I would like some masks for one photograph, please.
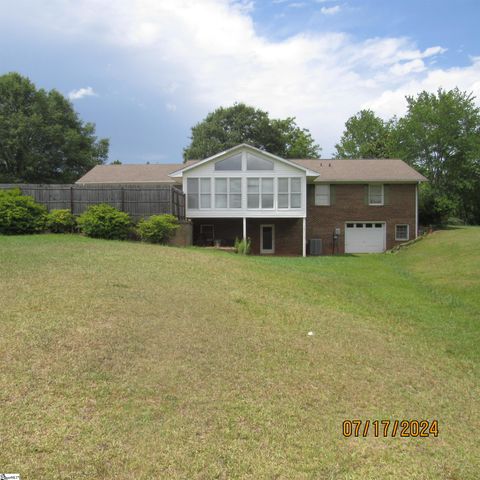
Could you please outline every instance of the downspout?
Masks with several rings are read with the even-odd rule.
[[[415,238],[419,237],[418,236],[418,227],[419,229],[418,222],[418,191],[419,183],[421,182],[417,182],[417,183],[415,186]]]

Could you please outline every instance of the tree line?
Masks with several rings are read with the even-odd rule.
[[[440,88],[435,94],[424,91],[415,96],[407,96],[407,112],[403,117],[384,120],[370,110],[362,110],[347,120],[343,134],[335,148],[335,158],[401,158],[426,176],[429,181],[421,185],[420,200],[420,220],[425,224],[444,223],[450,216],[468,223],[480,224],[480,109],[476,106],[473,94],[455,89],[447,91]],[[81,120],[70,102],[57,90],[37,89],[29,79],[14,72],[0,76],[0,183],[72,183],[96,165],[105,163],[108,158],[109,140],[95,136],[95,125]],[[210,113],[200,122],[192,127],[190,143],[184,150],[184,160],[205,158],[241,143],[247,143],[285,158],[320,158],[321,148],[315,142],[309,130],[298,126],[294,117],[282,119],[271,118],[266,111],[240,103],[227,107],[221,107]]]

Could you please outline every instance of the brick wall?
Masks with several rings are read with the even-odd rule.
[[[260,225],[265,224],[270,224],[274,225],[275,255],[289,256],[290,255],[302,255],[302,218],[292,218],[290,219],[247,219],[247,237],[251,238],[252,253],[256,254],[260,254]]]
[[[395,224],[409,224],[410,239],[414,239],[415,229],[415,184],[393,184],[385,185],[385,201],[383,206],[368,206],[365,201],[367,185],[358,184],[336,184],[334,188],[333,202],[332,206],[314,206],[314,185],[308,185],[307,194],[307,241],[311,238],[321,238],[323,245],[323,254],[333,254],[333,234],[336,227],[340,228],[340,235],[335,245],[335,253],[344,253],[345,234],[345,222],[352,221],[386,222],[386,242],[388,250],[400,242],[395,241]]]
[[[386,222],[386,245],[388,250],[401,242],[395,241],[395,224],[409,224],[410,239],[414,239],[415,229],[415,184],[393,184],[385,185],[385,201],[383,206],[369,206],[366,201],[366,190],[368,186],[360,184],[338,184],[334,186],[335,193],[332,197],[332,206],[314,206],[314,185],[308,185],[307,194],[307,241],[312,238],[321,238],[323,242],[323,254],[344,253],[345,237],[345,222]],[[247,223],[247,235],[252,241],[252,253],[260,255],[260,224],[273,224],[275,228],[275,255],[302,255],[302,219],[256,219],[248,218]],[[243,232],[243,224],[241,219],[193,219],[193,244],[202,244],[202,239],[200,235],[200,225],[213,225],[216,239],[221,241],[221,246],[233,246],[235,238],[242,238]],[[334,249],[333,234],[336,228],[340,228],[340,234]]]
[[[176,231],[174,235],[170,238],[168,244],[174,246],[179,246],[183,247],[192,245],[192,233],[193,227],[191,222],[187,221],[180,221],[180,227]]]

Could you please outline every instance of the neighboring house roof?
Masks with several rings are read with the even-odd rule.
[[[77,181],[76,184],[93,183],[99,184],[112,183],[168,183],[173,184],[177,182],[168,175],[185,165],[188,165],[196,162],[190,161],[185,164],[139,164],[99,165],[94,167]]]
[[[416,182],[427,181],[427,179],[403,161],[398,159],[301,159],[295,159],[291,161],[319,173],[314,182],[406,182]]]

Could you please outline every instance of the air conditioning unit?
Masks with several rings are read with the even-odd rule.
[[[313,256],[318,255],[322,255],[322,239],[310,239],[309,242],[309,254]]]

